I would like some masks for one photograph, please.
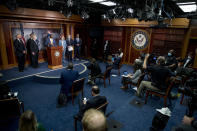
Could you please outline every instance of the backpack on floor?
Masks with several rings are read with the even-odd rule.
[[[61,93],[60,93],[58,97],[58,104],[61,105],[65,105],[67,102],[67,96],[65,94]]]

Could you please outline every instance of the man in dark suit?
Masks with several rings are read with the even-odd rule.
[[[37,38],[35,34],[33,34],[32,37],[33,38],[30,42],[29,49],[30,47],[30,56],[32,61],[30,62],[32,62],[32,66],[35,68],[39,67],[38,66],[38,62],[39,50],[38,44],[36,40],[37,40]]]
[[[105,43],[104,48],[104,52],[103,59],[106,60],[108,59],[108,55],[110,54],[110,44],[108,40],[106,40]]]
[[[24,71],[25,59],[26,49],[25,45],[22,41],[21,39],[21,35],[19,34],[18,33],[14,42],[15,52],[15,53],[17,57],[18,62],[18,66],[19,72],[23,72]]]
[[[79,34],[77,34],[75,39],[74,40],[74,48],[75,60],[76,58],[80,59],[80,53],[81,49],[82,41],[79,37]]]
[[[90,77],[88,81],[88,83],[93,84],[94,84],[94,81],[96,77],[100,74],[101,74],[101,69],[99,65],[96,61],[95,58],[92,58],[91,62],[87,67],[91,72],[90,73]]]
[[[33,33],[31,33],[30,36],[31,37],[27,40],[26,45],[28,56],[30,60],[32,66],[32,62],[30,48],[30,43],[32,39],[33,35]]]
[[[68,37],[66,41],[67,44],[66,51],[68,59],[68,61],[72,61],[72,57],[73,47],[74,42],[71,38],[71,35],[68,35]]]
[[[79,75],[78,71],[73,70],[73,63],[68,63],[68,66],[65,71],[62,72],[61,75],[60,79],[61,89],[60,93],[62,93],[66,95],[67,97],[71,89],[73,81],[77,80],[79,76]]]
[[[193,52],[189,52],[187,57],[183,60],[183,66],[184,68],[188,67],[192,67],[194,62],[193,56]]]
[[[100,90],[98,86],[93,86],[91,92],[91,93],[93,97],[90,99],[86,99],[84,98],[80,104],[79,102],[79,110],[78,117],[81,119],[82,118],[84,113],[85,113],[85,111],[91,108],[97,108],[107,102],[107,100],[105,96],[100,96]]]

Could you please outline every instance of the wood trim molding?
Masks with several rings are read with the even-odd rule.
[[[73,15],[69,18],[67,18],[62,14],[60,12],[54,11],[40,10],[36,9],[22,8],[19,7],[14,11],[13,12],[9,10],[6,6],[0,5],[0,19],[12,19],[18,20],[22,19],[31,20],[46,20],[53,21],[72,22],[77,22],[82,23],[83,21],[83,19],[78,15]]]
[[[156,21],[150,21],[144,22],[146,21],[140,21],[140,22],[136,19],[127,19],[124,21],[123,21],[119,19],[114,19],[116,20],[112,20],[110,23],[107,21],[103,20],[102,23],[103,26],[123,26],[138,27],[150,27],[152,25],[156,25],[159,23]],[[188,28],[189,26],[190,20],[186,18],[174,18],[176,19],[168,20],[163,21],[167,24],[169,24],[168,28]]]
[[[3,24],[4,23],[0,23],[0,51],[1,55],[2,59],[1,57],[2,61],[2,67],[0,68],[5,69],[6,69],[6,68],[8,65],[8,60],[7,56],[6,45],[4,37]]]

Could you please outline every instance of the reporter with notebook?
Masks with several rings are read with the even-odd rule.
[[[128,88],[127,85],[129,85],[127,84],[131,82],[135,84],[139,81],[138,80],[140,77],[142,73],[142,61],[140,59],[136,59],[134,63],[134,74],[133,75],[131,74],[126,73],[128,72],[124,72],[124,75],[123,75],[121,83],[124,85],[120,88],[124,89]]]

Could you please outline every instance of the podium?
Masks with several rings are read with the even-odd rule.
[[[48,63],[48,68],[53,69],[62,68],[63,67],[62,64],[62,47],[60,46],[56,47],[47,47],[47,51]]]

